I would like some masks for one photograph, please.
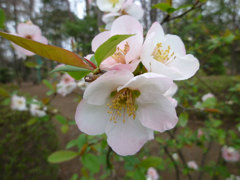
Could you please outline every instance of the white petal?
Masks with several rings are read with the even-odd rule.
[[[164,94],[166,96],[170,97],[174,96],[174,95],[177,91],[178,90],[178,86],[174,83],[173,84]]]
[[[19,35],[23,36],[32,35],[30,36],[37,35],[41,35],[41,31],[39,27],[33,24],[21,23],[17,25],[17,31]]]
[[[107,13],[109,14],[105,14],[102,16],[102,20],[105,24],[112,23],[116,17],[122,15],[119,13]]]
[[[178,70],[181,75],[180,77],[176,77],[175,80],[184,80],[192,77],[198,70],[200,65],[198,59],[196,59],[193,55],[189,54],[182,57],[177,57],[176,59],[169,63],[169,66]]]
[[[179,36],[175,35],[167,34],[164,39],[164,42],[162,42],[166,45],[164,46],[168,46],[168,44],[171,48],[171,49],[175,54],[176,55],[182,56],[186,55],[186,52],[184,44]]]
[[[153,139],[153,131],[147,128],[143,127],[137,118],[134,121],[132,118],[128,118],[124,124],[121,120],[116,123],[112,122],[109,122],[106,128],[107,140],[108,143],[113,150],[118,154],[124,156],[128,155],[132,155],[138,152],[145,143],[149,140]]]
[[[110,31],[105,31],[98,34],[98,35],[93,38],[95,39],[93,39],[91,44],[92,46],[92,51],[95,52],[100,45],[104,43],[104,42],[110,38]]]
[[[126,8],[125,6],[125,12],[126,10],[127,14],[139,20],[142,19],[142,18],[144,14],[144,12],[141,6],[137,5],[133,3],[132,4],[127,6]]]
[[[153,100],[149,97],[153,94],[162,94],[164,93],[172,86],[173,82],[171,79],[165,76],[159,74],[153,73],[146,73],[135,77],[128,81],[125,85],[118,88],[118,91],[124,88],[128,88],[138,90],[140,91],[141,95],[140,97],[144,99],[145,102],[146,101],[151,101]]]
[[[75,120],[79,129],[83,132],[90,135],[95,135],[102,134],[105,132],[106,124],[109,120],[110,118],[107,112],[107,106],[103,105],[104,106],[98,106],[87,104],[85,100],[82,100],[79,104],[77,108],[75,116]]]
[[[164,37],[164,32],[162,26],[157,22],[155,22],[155,24],[154,22],[148,31],[146,36],[146,40],[150,39],[159,41],[163,39]]]
[[[165,97],[160,95],[155,97],[158,99],[158,103],[138,103],[139,106],[137,111],[140,121],[142,125],[148,128],[161,132],[174,128],[177,122],[178,122],[178,118],[176,113],[175,108],[171,102]]]
[[[90,84],[88,86],[85,91],[84,96],[83,94],[85,100],[90,104],[97,105],[101,105],[106,103],[107,98],[110,96],[111,92],[116,91],[118,87],[124,84],[132,78],[133,78],[133,74],[129,71],[128,71],[122,70],[124,71],[110,71],[106,73],[101,76],[96,80]]]
[[[116,11],[120,10],[121,7],[124,1],[125,0],[117,0],[119,1],[115,4],[114,4],[109,0],[97,0],[97,5],[100,10],[106,12],[118,12]]]

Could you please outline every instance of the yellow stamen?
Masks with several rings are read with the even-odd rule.
[[[125,57],[129,50],[130,50],[130,47],[127,41],[124,46],[124,50],[122,50],[119,48],[118,47],[116,51],[112,56],[112,57],[117,63],[126,64]]]
[[[158,61],[165,64],[169,63],[171,60],[176,58],[175,54],[173,53],[175,52],[171,52],[171,47],[169,46],[165,49],[163,49],[162,43],[158,43],[155,48],[153,52],[152,53],[153,58]]]
[[[108,108],[110,109],[107,113],[111,115],[110,121],[114,120],[112,121],[116,124],[120,117],[121,119],[122,117],[122,122],[125,123],[126,121],[126,116],[127,114],[130,118],[132,115],[133,121],[136,117],[136,113],[135,115],[136,109],[135,102],[135,98],[139,96],[140,94],[141,93],[137,90],[131,90],[127,88],[125,88],[116,93],[115,94],[112,99],[110,104],[107,104]]]

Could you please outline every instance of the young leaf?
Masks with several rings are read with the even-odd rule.
[[[84,166],[85,167],[92,173],[94,174],[99,172],[100,168],[100,162],[98,157],[92,154],[88,154],[90,153],[86,154],[82,157],[82,163]]]
[[[166,3],[162,2],[164,3],[160,3],[153,5],[153,8],[157,8],[161,10],[170,14],[177,10],[178,9],[173,8],[170,4]]]
[[[111,37],[101,45],[100,45],[96,51],[94,56],[98,66],[100,65],[102,61],[112,55],[116,50],[117,45],[121,42],[130,37],[134,35],[133,34],[129,35],[123,34],[125,35],[116,35]]]
[[[2,32],[0,32],[0,36],[1,36],[7,39],[24,48],[37,54],[41,56],[64,64],[80,67],[92,70],[93,68],[91,67],[82,60],[78,55],[74,53],[59,47],[44,44],[28,39]]]
[[[80,80],[91,72],[92,71],[88,72],[90,71],[83,71],[81,72],[68,72],[69,75],[76,80]]]
[[[48,158],[48,162],[53,163],[59,163],[63,162],[68,161],[78,156],[78,153],[73,151],[65,150],[59,150],[61,151],[57,151],[51,154]]]
[[[88,72],[93,72],[91,70],[87,69],[74,66],[66,65],[65,66],[61,66],[54,69],[50,72],[50,73],[62,71],[65,72],[83,72],[81,71]]]
[[[152,167],[162,167],[163,165],[163,160],[161,158],[157,157],[149,157],[145,159],[140,162],[139,165],[141,167],[147,168]]]
[[[4,29],[2,28],[6,27],[4,26],[5,20],[6,19],[5,14],[3,10],[4,9],[0,9],[0,28]]]

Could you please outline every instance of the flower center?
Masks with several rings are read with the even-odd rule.
[[[117,63],[126,64],[125,57],[129,50],[130,50],[130,46],[129,45],[127,41],[124,46],[124,50],[121,50],[118,46],[116,51],[112,56],[112,57]]]
[[[162,43],[158,43],[155,48],[153,52],[152,53],[153,58],[158,61],[162,63],[166,64],[171,61],[171,60],[176,58],[176,57],[173,51],[171,53],[171,48],[168,44],[167,48],[164,49]]]
[[[18,105],[22,105],[23,103],[20,99],[18,102]]]
[[[120,1],[118,0],[109,0],[109,2],[113,4],[114,7],[115,5],[116,4]]]
[[[130,118],[132,115],[133,121],[136,117],[136,113],[137,107],[135,104],[135,100],[140,94],[141,93],[137,90],[131,90],[127,88],[124,88],[118,92],[114,91],[115,92],[112,92],[111,96],[113,96],[111,103],[107,104],[107,105],[109,109],[108,114],[112,115],[111,116],[110,121],[112,121],[115,123],[117,123],[118,119],[122,118],[122,122],[125,123],[126,121],[126,116],[127,114]]]

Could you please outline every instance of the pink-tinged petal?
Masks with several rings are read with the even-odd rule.
[[[165,76],[159,74],[153,73],[147,73],[136,76],[128,81],[125,85],[117,89],[120,90],[124,88],[136,89],[140,91],[141,92],[141,96],[145,96],[146,94],[146,98],[144,98],[144,101],[150,101],[151,103],[152,99],[150,100],[147,99],[150,98],[151,94],[156,94],[154,93],[162,94],[164,93],[172,86],[173,82],[171,79]]]
[[[32,56],[36,54],[32,52],[25,49],[20,46],[17,45],[13,43],[12,44],[14,48],[17,52],[17,53],[19,56],[20,57],[28,56]],[[23,55],[20,55],[21,54]]]
[[[126,0],[123,4],[121,10],[123,10],[130,5],[133,4],[133,0]]]
[[[41,31],[39,27],[33,24],[23,23],[21,23],[17,25],[17,30],[18,34],[22,35],[20,36],[35,35],[41,35]]]
[[[153,136],[153,131],[147,128],[143,127],[137,118],[134,121],[132,118],[128,118],[124,124],[121,119],[116,123],[112,122],[112,121],[107,124],[106,131],[107,137],[107,141],[110,147],[118,154],[123,156],[136,154],[146,142],[152,139],[153,139],[154,135]]]
[[[75,120],[79,129],[83,132],[89,135],[94,135],[103,134],[105,131],[106,125],[110,118],[108,113],[106,112],[108,111],[107,106],[98,106],[87,104],[85,100],[82,100],[79,104],[77,108],[75,116]]]
[[[179,102],[175,99],[171,97],[167,97],[170,102],[171,102],[175,109],[177,107],[178,103]]]
[[[83,58],[86,58],[88,60],[92,59],[90,58],[95,54],[88,54],[88,55]]]
[[[189,54],[182,57],[178,57],[174,60],[169,63],[168,65],[177,70],[182,75],[180,76],[175,78],[175,80],[184,80],[192,77],[198,70],[200,65],[198,59],[196,59],[193,55]]]
[[[146,40],[149,40],[147,39],[154,37],[152,36],[157,36],[153,39],[156,39],[156,37],[158,37],[157,40],[159,41],[160,40],[164,38],[164,32],[162,27],[158,22],[154,22],[148,31],[146,36]]]
[[[169,45],[170,46],[172,51],[174,52],[176,56],[182,56],[186,55],[186,52],[184,44],[180,38],[179,36],[175,35],[167,34],[164,39],[164,42],[162,42],[166,45],[164,46],[168,46]]]
[[[92,45],[91,43],[92,47],[92,51],[95,52],[100,45],[104,43],[104,42],[110,38],[110,31],[106,31],[99,33],[97,36],[96,35],[92,41]]]
[[[118,47],[121,49],[124,49],[124,45],[128,42],[130,49],[125,58],[126,58],[126,62],[128,63],[133,60],[138,58],[140,55],[142,49],[143,37],[143,28],[141,24],[134,18],[130,16],[126,15],[125,15],[116,19],[113,23],[111,29],[111,36],[119,34],[135,34],[135,35],[120,43]]]
[[[105,104],[107,100],[112,92],[117,90],[118,87],[124,84],[130,80],[132,77],[133,79],[133,74],[129,71],[125,71],[110,71],[106,73],[101,76],[96,80],[90,84],[88,86],[85,91],[83,96],[89,104],[97,105],[101,105]]]
[[[48,44],[48,40],[43,36],[39,35],[34,35],[32,40],[45,44]]]
[[[143,15],[144,15],[144,11],[141,6],[140,6],[136,4],[132,3],[132,4],[127,6],[124,8],[128,15],[129,15],[139,20],[142,19]]]
[[[177,122],[178,122],[178,118],[176,113],[175,108],[171,102],[165,97],[160,95],[156,96],[157,100],[158,98],[158,103],[138,103],[138,108],[137,113],[142,124],[144,126],[151,129],[161,132],[174,128]]]

